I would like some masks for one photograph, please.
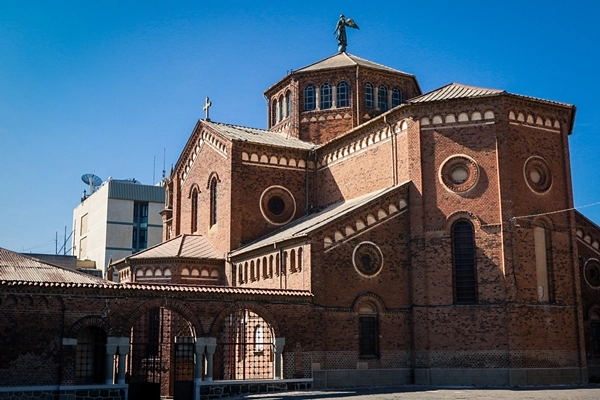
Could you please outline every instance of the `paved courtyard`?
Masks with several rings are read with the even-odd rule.
[[[368,400],[394,400],[401,399],[422,400],[426,399],[445,400],[462,400],[471,399],[498,400],[502,399],[531,400],[600,400],[600,386],[572,387],[563,386],[548,388],[519,388],[513,389],[501,388],[475,389],[460,387],[461,388],[441,387],[437,388],[418,386],[401,386],[397,387],[388,387],[357,389],[313,390],[264,394],[250,394],[236,397],[233,399],[280,400],[314,400],[337,399]]]

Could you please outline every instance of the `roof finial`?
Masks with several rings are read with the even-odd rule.
[[[345,18],[343,14],[341,14],[334,32],[338,41],[338,52],[342,53],[346,51],[347,42],[347,38],[345,28],[347,26],[352,28],[359,29],[358,25],[354,21],[352,18]]]
[[[212,103],[210,101],[208,96],[207,95],[205,102],[205,106],[204,104],[203,110],[206,111],[206,116],[205,120],[208,121],[210,121],[209,114],[209,109],[212,105]]]

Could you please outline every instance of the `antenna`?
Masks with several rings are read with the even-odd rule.
[[[153,159],[153,176],[152,183],[154,186],[155,182],[155,175],[156,161],[156,157],[154,154]]]
[[[102,184],[102,179],[99,177],[93,174],[83,174],[81,178],[83,182],[89,185],[89,195],[93,194],[97,188],[98,187]]]
[[[165,170],[167,168],[165,167],[166,159],[166,148],[163,148],[163,163],[162,178],[164,181],[166,172]]]

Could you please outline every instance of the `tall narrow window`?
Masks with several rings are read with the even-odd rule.
[[[280,96],[279,101],[279,114],[278,121],[282,121],[285,117],[284,116],[284,106],[285,108],[284,100],[283,96]]]
[[[372,303],[364,303],[360,305],[359,314],[359,354],[361,358],[373,358],[378,356],[378,326],[377,309]]]
[[[365,105],[366,108],[374,108],[374,93],[373,95],[374,90],[373,85],[370,83],[366,83],[365,86],[365,91],[364,95]]]
[[[547,230],[542,226],[536,226],[534,229],[535,257],[536,261],[537,289],[537,298],[539,302],[547,302],[551,301],[551,296],[549,274],[549,263],[548,256],[549,248],[548,244]]]
[[[466,220],[459,220],[452,226],[452,243],[454,267],[454,280],[455,302],[458,304],[473,304],[477,302],[477,288],[474,231],[472,224]]]
[[[397,106],[401,104],[402,102],[402,96],[400,90],[397,88],[393,88],[392,91],[392,108]]]
[[[325,83],[327,84],[322,85],[320,89],[320,108],[323,109],[328,109],[332,107],[332,89],[330,83]]]
[[[198,192],[195,188],[192,193],[191,204],[191,232],[193,233],[197,231],[198,229]]]
[[[273,100],[272,109],[272,125],[276,125],[278,122],[277,118],[278,114],[278,104],[277,100]]]
[[[343,81],[337,84],[336,103],[337,107],[348,107],[349,105],[349,87],[347,82]]]
[[[77,384],[86,384],[105,383],[105,382],[106,333],[101,329],[97,327],[87,327],[78,332],[77,338],[75,378]]]
[[[316,93],[314,85],[310,85],[305,88],[304,93],[304,110],[307,111],[315,110],[316,106]]]
[[[383,111],[386,111],[388,108],[388,91],[386,86],[382,85],[380,85],[378,89],[378,108]]]
[[[291,114],[291,93],[289,92],[286,93],[285,104],[286,104],[285,115],[286,118],[290,116]]]
[[[210,184],[210,226],[216,225],[217,221],[217,202],[218,198],[217,187],[217,178],[213,177]]]

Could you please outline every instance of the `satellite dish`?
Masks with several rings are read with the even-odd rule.
[[[103,180],[99,177],[93,174],[83,174],[81,178],[84,183],[88,184],[90,189],[89,192],[90,195],[94,193],[95,189],[101,185]]]

